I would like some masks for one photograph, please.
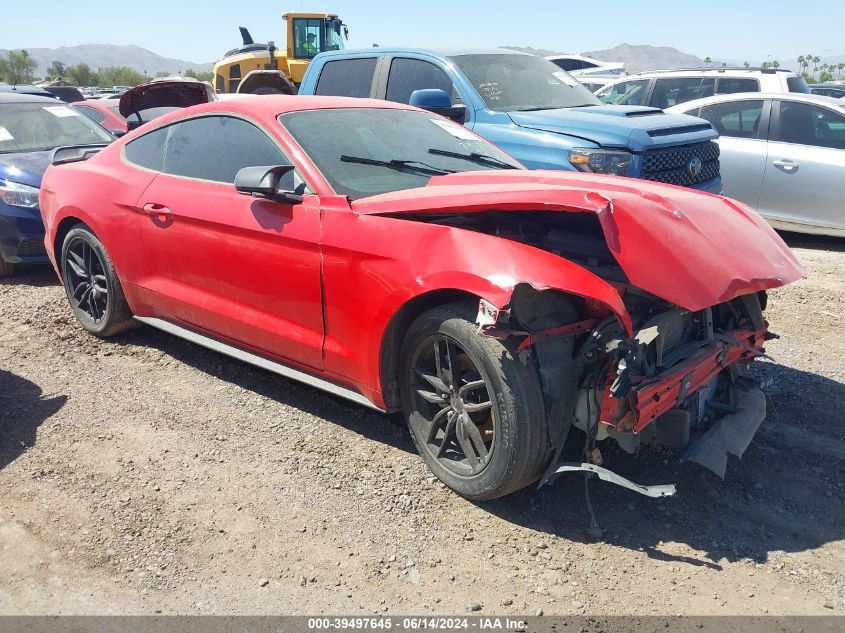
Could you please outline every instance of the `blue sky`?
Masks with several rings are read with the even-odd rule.
[[[326,11],[339,13],[349,26],[351,46],[392,45],[435,47],[516,45],[576,52],[608,48],[623,42],[669,46],[703,57],[759,63],[771,55],[784,64],[809,51],[821,56],[845,54],[842,34],[845,23],[845,2],[838,0],[791,2],[779,0],[706,0],[702,2],[648,2],[605,0],[601,2],[568,2],[564,0],[477,0],[473,2],[416,1],[286,0],[201,0],[144,0],[138,3],[97,0],[39,0],[35,2],[3,0],[0,48],[73,46],[79,44],[136,44],[162,55],[197,62],[213,61],[239,43],[237,25],[249,27],[256,41],[284,42],[284,24],[280,16],[285,11]]]

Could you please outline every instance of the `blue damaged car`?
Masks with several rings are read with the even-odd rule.
[[[44,228],[39,209],[39,189],[43,174],[50,162],[51,150],[61,146],[102,145],[110,143],[115,138],[98,125],[57,99],[23,94],[0,92],[0,278],[9,276],[18,264],[49,264],[44,245]]]
[[[707,121],[693,117],[667,114],[658,108],[604,105],[575,79],[547,59],[504,49],[447,52],[377,47],[368,49],[333,51],[318,54],[308,66],[298,94],[379,98],[414,105],[454,119],[502,148],[529,168],[571,170],[634,177],[721,193],[717,133]]]

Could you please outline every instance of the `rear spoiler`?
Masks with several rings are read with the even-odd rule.
[[[54,149],[51,154],[50,161],[51,165],[59,165],[87,160],[109,144],[92,144],[88,145],[63,146]]]

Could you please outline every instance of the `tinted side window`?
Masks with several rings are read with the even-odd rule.
[[[326,63],[320,74],[315,92],[315,95],[358,97],[369,97],[377,59],[375,57],[367,58],[332,61]]]
[[[809,104],[780,101],[780,121],[778,137],[774,139],[782,142],[839,149],[845,149],[845,115],[838,114],[828,109]]]
[[[799,76],[787,76],[787,87],[789,92],[808,94],[810,93],[810,89],[803,77]]]
[[[675,77],[656,79],[649,105],[659,108],[666,108],[693,100],[714,95],[715,79],[711,77]]]
[[[185,121],[169,126],[167,135],[163,172],[174,175],[228,183],[233,183],[237,173],[241,168],[251,166],[288,164],[289,162],[270,138],[256,126],[244,120],[228,116],[208,116]]]
[[[601,101],[608,104],[629,105],[643,105],[650,80],[638,80],[634,81],[628,81],[619,83],[600,92],[598,95]]]
[[[124,155],[127,161],[141,167],[157,171],[162,171],[164,156],[164,149],[168,133],[170,128],[163,128],[140,137],[127,143],[124,149]]]
[[[581,62],[579,60],[567,59],[556,59],[551,61],[559,67],[564,70],[569,71],[580,69],[583,67]]]
[[[736,78],[722,77],[717,79],[717,86],[716,90],[717,94],[730,94],[744,92],[760,92],[759,80],[752,78]]]
[[[759,138],[759,128],[762,115],[764,100],[748,100],[714,104],[701,107],[698,116],[707,120],[711,123],[721,136],[755,139]]]
[[[96,109],[82,106],[77,106],[77,109],[83,114],[95,122],[99,124],[104,123],[105,119],[105,115]]]
[[[389,74],[386,95],[386,100],[408,104],[413,91],[421,89],[441,89],[453,97],[453,84],[445,72],[433,64],[422,60],[403,58],[397,58],[392,61]]]

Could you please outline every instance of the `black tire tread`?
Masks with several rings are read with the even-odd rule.
[[[414,339],[417,331],[426,331],[434,325],[449,321],[456,320],[455,325],[476,342],[491,361],[502,385],[505,401],[512,401],[517,415],[514,425],[514,440],[512,448],[507,455],[508,462],[505,472],[499,481],[485,488],[463,493],[466,497],[476,500],[487,500],[503,496],[522,488],[537,480],[547,465],[549,454],[549,442],[545,419],[543,397],[538,375],[532,361],[525,355],[517,351],[516,346],[492,337],[477,334],[477,326],[474,322],[474,306],[467,303],[454,303],[440,306],[427,311],[412,324],[406,335],[406,341]],[[402,358],[407,360],[408,349],[402,351]],[[423,455],[422,447],[417,445],[418,452]],[[402,361],[403,372],[406,363]]]
[[[110,300],[112,302],[108,325],[101,330],[95,330],[81,323],[85,329],[96,336],[103,338],[111,337],[137,326],[135,322],[110,256],[102,243],[93,231],[85,224],[80,222],[72,227],[65,237],[62,247],[62,257],[64,258],[66,244],[80,233],[86,233],[88,238],[97,248],[102,259],[112,290]]]

